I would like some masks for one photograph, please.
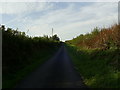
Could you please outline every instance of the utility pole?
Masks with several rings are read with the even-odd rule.
[[[26,33],[30,32],[29,31],[29,29],[28,29]]]
[[[53,27],[52,29],[52,38],[53,36]]]

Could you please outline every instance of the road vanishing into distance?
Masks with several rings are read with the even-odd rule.
[[[42,65],[39,67],[33,72],[22,80],[15,88],[86,88],[86,87],[82,80],[80,76],[75,70],[71,60],[68,54],[66,47],[63,44],[56,53],[51,59],[47,61]]]

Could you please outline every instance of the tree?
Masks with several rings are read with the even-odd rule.
[[[60,39],[57,35],[56,33],[53,37],[52,35],[52,40],[59,41],[60,41]]]
[[[0,26],[0,30],[5,31],[5,27],[6,26],[2,25]]]
[[[99,32],[99,28],[97,26],[96,29],[95,27],[91,33],[94,35],[97,35]]]

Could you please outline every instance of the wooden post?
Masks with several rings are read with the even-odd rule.
[[[53,36],[53,27],[52,29],[52,38]]]

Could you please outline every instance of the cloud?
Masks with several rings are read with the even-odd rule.
[[[35,1],[40,2],[118,2],[120,0],[88,0],[90,1],[86,0],[1,0],[1,2],[37,2]]]
[[[19,14],[17,13],[21,14],[19,15],[12,20],[4,23],[8,23],[6,24],[11,25],[15,23],[15,25],[22,23],[24,24],[21,26],[25,28],[23,28],[24,30],[22,31],[29,29],[29,33],[28,34],[32,36],[39,35],[45,35],[43,34],[51,35],[51,30],[52,26],[54,29],[54,33],[57,33],[62,39],[63,40],[71,39],[76,36],[83,33],[83,34],[91,31],[91,29],[97,26],[102,27],[102,26],[106,26],[106,27],[117,22],[118,21],[117,19],[118,11],[117,13],[118,4],[113,2],[111,3],[85,3],[85,5],[82,5],[82,3],[45,3],[16,3],[16,6],[11,6],[13,4],[9,4],[7,7],[7,9],[10,5],[11,8],[11,11],[9,11],[10,8],[5,10],[5,11],[1,13],[12,14]],[[64,7],[63,8],[63,4],[66,6]],[[12,8],[15,8],[13,11]]]
[[[18,2],[20,3],[16,2],[4,2],[0,3],[0,8],[3,8],[0,10],[0,14],[21,14],[35,12],[46,10],[52,8],[52,4],[46,2],[42,2],[38,4],[37,2]]]

